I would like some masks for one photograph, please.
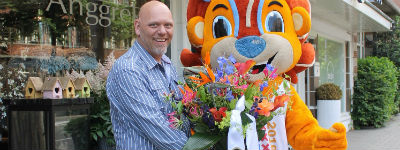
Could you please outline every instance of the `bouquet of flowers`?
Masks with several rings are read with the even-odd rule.
[[[237,138],[241,142],[248,139],[249,132],[249,128],[256,128],[252,132],[251,137],[258,147],[258,141],[264,137],[265,132],[263,128],[273,117],[284,112],[280,111],[276,111],[279,107],[284,107],[287,102],[290,104],[290,91],[289,84],[284,84],[284,92],[277,92],[276,86],[269,86],[277,83],[273,82],[277,75],[275,68],[268,63],[262,71],[266,77],[265,79],[253,82],[248,81],[251,68],[255,65],[254,61],[250,60],[244,63],[237,62],[232,55],[227,58],[223,57],[219,57],[217,61],[220,66],[213,71],[209,66],[210,62],[209,57],[204,60],[204,65],[200,68],[189,67],[185,68],[199,74],[189,76],[184,87],[180,92],[184,95],[180,101],[171,101],[172,94],[166,94],[166,98],[171,104],[175,111],[168,115],[170,127],[179,129],[182,125],[181,116],[184,115],[190,120],[192,129],[192,135],[183,149],[227,149],[227,143],[232,139]],[[254,74],[261,71],[253,69]],[[282,81],[288,83],[288,80]],[[246,146],[249,147],[249,142]]]

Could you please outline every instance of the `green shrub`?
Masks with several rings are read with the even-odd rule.
[[[354,127],[357,129],[363,126],[370,126],[379,127],[383,126],[384,122],[389,119],[396,108],[394,101],[397,88],[397,69],[393,63],[389,59],[384,57],[380,58],[374,57],[366,57],[368,58],[358,60],[358,68],[357,77],[355,81],[353,100],[352,110],[351,115],[354,122]]]
[[[400,46],[400,16],[395,16],[392,30],[387,32],[381,32],[374,34],[374,38],[372,45],[374,46],[373,53],[371,53],[375,56],[382,57],[388,57],[400,70],[400,50],[399,52]],[[400,88],[398,88],[398,90],[396,94],[395,103],[397,107],[392,114],[396,114],[400,112],[399,110],[400,104]],[[400,74],[399,74],[397,79],[400,80]],[[398,82],[398,87],[400,87],[400,82]]]
[[[326,83],[324,84],[323,84],[316,89],[316,94],[317,100],[340,100],[342,97],[342,91],[339,86],[338,86],[333,83]]]

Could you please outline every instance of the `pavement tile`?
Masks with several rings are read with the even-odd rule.
[[[375,129],[370,129],[352,130],[347,133],[348,146],[348,150],[400,150],[400,114],[395,115],[397,116],[393,116],[391,120],[386,123],[384,127]]]

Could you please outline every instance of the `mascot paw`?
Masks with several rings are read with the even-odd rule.
[[[318,133],[315,145],[314,144],[314,149],[317,150],[346,150],[347,146],[346,131],[346,129],[342,123],[336,123],[329,129],[323,129]]]

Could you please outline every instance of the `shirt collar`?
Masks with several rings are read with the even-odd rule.
[[[157,65],[158,63],[148,52],[148,51],[143,48],[137,40],[133,43],[139,48],[137,48],[141,58],[142,58],[146,65],[148,69],[151,69]],[[161,59],[161,62],[164,64],[171,64],[171,60],[164,54]]]

